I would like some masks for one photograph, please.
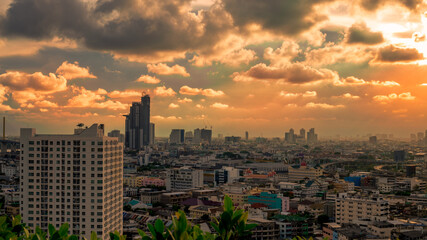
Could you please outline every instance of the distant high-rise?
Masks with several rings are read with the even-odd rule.
[[[155,125],[154,123],[150,123],[149,139],[149,144],[152,145],[155,143]]]
[[[294,131],[295,130],[291,128],[288,133],[287,131],[285,134],[285,142],[290,143],[295,143],[296,141],[296,137]]]
[[[247,130],[245,133],[245,140],[247,141],[249,138],[249,134]]]
[[[194,130],[194,135],[193,142],[194,144],[207,143],[211,144],[212,134],[212,130],[208,129],[200,129],[198,128]]]
[[[121,133],[120,130],[112,130],[112,131],[108,133],[108,137],[117,137],[119,142],[122,142],[123,144],[124,140],[124,134]]]
[[[300,136],[298,136],[302,139],[305,139],[306,132],[304,128],[301,128],[300,131]]]
[[[169,142],[171,143],[180,144],[184,143],[184,136],[185,130],[183,129],[172,129],[171,133],[170,134]]]
[[[370,136],[369,139],[369,143],[372,144],[377,144],[377,137],[375,136]]]
[[[139,149],[150,144],[150,99],[149,95],[144,94],[141,98],[141,102],[133,102],[130,108],[130,113],[124,116],[126,117],[125,124],[125,147],[133,149]]]
[[[417,135],[417,140],[420,141],[424,140],[424,133],[422,132],[418,132]]]
[[[316,143],[318,140],[318,136],[315,132],[315,129],[313,128],[311,128],[307,134],[307,143],[310,144]]]

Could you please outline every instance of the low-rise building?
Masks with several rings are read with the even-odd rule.
[[[363,219],[368,219],[372,221],[383,221],[387,220],[389,213],[389,203],[381,198],[373,198],[369,199],[365,198],[337,198],[335,204],[336,212],[335,219],[338,224],[347,223],[351,223],[356,220]]]
[[[278,215],[273,217],[273,218],[278,226],[279,227],[280,239],[292,239],[298,236],[303,237],[309,238],[309,237],[313,236],[314,228],[314,219],[305,216],[293,215]]]
[[[276,240],[278,239],[280,235],[279,233],[279,229],[275,221],[268,220],[260,218],[250,218],[252,219],[248,219],[248,223],[253,223],[258,225],[253,229],[250,231],[252,232],[251,239],[256,240]]]

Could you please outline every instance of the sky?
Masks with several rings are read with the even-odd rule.
[[[267,1],[253,0],[69,0],[1,0],[0,5],[0,113],[7,118],[7,135],[18,135],[21,127],[31,127],[42,133],[68,133],[78,124],[104,123],[107,130],[117,129],[124,130],[124,114],[128,113],[130,104],[138,100],[143,92],[151,95],[151,121],[156,123],[156,136],[168,136],[172,128],[183,128],[187,130],[204,127],[213,128],[214,137],[218,134],[243,136],[247,130],[250,136],[278,137],[290,129],[315,128],[320,136],[341,136],[387,133],[404,136],[427,129],[427,41],[427,1],[419,0],[271,0]]]

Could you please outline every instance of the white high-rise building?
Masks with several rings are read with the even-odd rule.
[[[36,134],[36,129],[26,128],[21,129],[20,141],[21,147],[21,176],[20,180],[21,196],[21,214],[24,222],[33,230],[37,226],[46,231],[49,223],[59,228],[63,223],[69,223],[71,233],[89,238],[92,231],[96,232],[101,239],[109,239],[109,233],[117,230],[122,234],[123,222],[123,144],[115,137],[104,137],[104,124],[94,124],[90,127],[75,129],[74,134],[67,135],[47,134]]]

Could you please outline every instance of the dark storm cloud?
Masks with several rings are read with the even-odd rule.
[[[310,28],[317,23],[325,19],[326,17],[315,12],[313,8],[316,4],[327,2],[331,2],[334,0],[272,0],[268,1],[250,0],[223,0],[224,8],[232,15],[234,22],[237,26],[246,26],[249,24],[260,24],[264,29],[287,35],[295,35],[304,31]]]
[[[384,40],[383,36],[381,32],[373,32],[367,27],[365,23],[359,23],[351,26],[348,31],[347,36],[347,43],[354,44],[362,44],[373,45],[378,44],[384,42]]]
[[[66,35],[70,37],[76,37],[80,35],[78,32],[85,32],[94,27],[92,26],[92,21],[88,18],[89,14],[87,6],[79,1],[73,0],[63,0],[59,1],[53,0],[39,0],[35,1],[29,0],[14,0],[11,4],[1,22],[0,23],[1,31],[2,35],[15,36],[22,36],[31,38],[40,39],[54,36],[55,35]],[[79,31],[75,30],[80,29]]]
[[[223,35],[231,28],[231,21],[225,17],[223,11],[218,11],[218,6],[213,6],[209,11],[201,12],[198,17],[189,11],[191,0],[150,0],[138,2],[134,0],[124,0],[98,1],[94,8],[79,0],[40,0],[36,1],[30,0],[14,0],[0,24],[1,35],[8,36],[20,36],[37,39],[50,38],[54,36],[66,37],[82,41],[88,48],[103,50],[111,50],[121,53],[128,53],[135,54],[142,53],[147,54],[157,51],[171,51],[195,49],[210,46],[220,40]]]
[[[377,53],[375,61],[378,62],[386,62],[390,63],[395,62],[409,62],[423,59],[423,54],[418,52],[417,49],[413,48],[399,48],[392,45],[390,45],[385,47],[378,50]]]
[[[402,5],[412,10],[416,9],[417,6],[422,3],[422,0],[361,0],[361,4],[363,8],[370,11],[375,10],[384,5],[388,3],[396,4],[397,3]]]

